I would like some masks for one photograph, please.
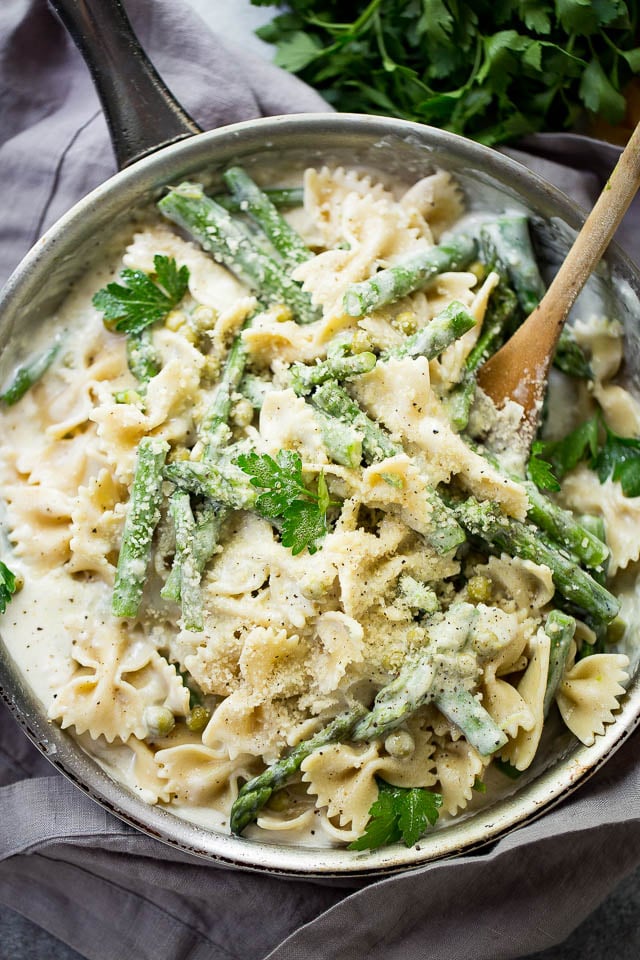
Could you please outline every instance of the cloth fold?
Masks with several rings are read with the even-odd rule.
[[[516,958],[562,941],[640,860],[640,772],[634,758],[640,736],[632,737],[587,784],[542,817],[474,854],[424,866],[407,874],[374,881],[313,882],[224,869],[176,850],[118,821],[58,774],[26,739],[5,707],[0,708],[0,902],[29,917],[92,960],[166,960],[212,958],[337,960],[344,957],[396,960],[434,955],[443,960]],[[0,226],[0,280],[4,280],[39,234],[88,191],[116,171],[105,124],[85,67],[43,0],[5,0],[0,8],[0,182],[11,188]],[[204,129],[268,114],[328,110],[321,98],[298,80],[221,42],[182,0],[127,0],[126,6],[141,41],[170,88]],[[616,148],[551,137],[530,138],[511,154],[551,179],[586,206],[606,179],[617,153]],[[627,215],[627,245],[640,240],[640,210]]]

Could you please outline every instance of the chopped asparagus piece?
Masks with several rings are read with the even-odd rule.
[[[601,622],[608,622],[614,619],[619,610],[619,604],[614,596],[585,571],[580,568],[577,563],[548,541],[533,527],[502,514],[497,505],[490,502],[479,502],[472,497],[465,501],[449,501],[452,512],[472,536],[477,537],[491,547],[507,552],[510,556],[516,556],[548,566],[552,573],[554,583],[558,591],[569,601],[585,611]]]
[[[533,483],[527,481],[522,483],[526,489],[529,503],[528,518],[550,536],[562,547],[569,551],[582,563],[591,568],[600,568],[609,556],[610,552],[606,544],[592,533],[574,517],[572,513],[563,509],[542,494]]]
[[[311,397],[311,403],[323,412],[345,423],[353,426],[362,437],[362,450],[364,458],[368,463],[377,462],[402,453],[402,447],[391,440],[385,429],[368,417],[342,387],[334,382],[329,381],[319,386]],[[432,490],[426,490],[425,495],[432,507],[433,529],[424,538],[439,553],[446,553],[464,541],[464,534],[453,516],[436,492]]]
[[[137,333],[128,334],[126,342],[127,358],[129,369],[141,386],[145,387],[149,380],[158,374],[161,368],[160,358],[153,346],[151,329],[147,327]]]
[[[180,489],[209,498],[218,504],[235,509],[251,509],[259,493],[244,472],[234,465],[222,462],[198,461],[182,461],[167,465],[164,470],[164,477],[172,482]]]
[[[515,290],[523,312],[527,316],[534,310],[545,292],[545,286],[538,267],[530,236],[528,219],[525,214],[501,217],[484,223],[480,231],[480,243],[487,262],[497,262],[503,273],[507,274]]]
[[[201,631],[203,627],[203,607],[200,587],[201,571],[195,551],[196,531],[196,523],[191,510],[189,493],[176,490],[172,495],[169,502],[176,533],[176,559],[173,568],[179,571],[180,586],[179,586],[184,628],[189,631]],[[168,593],[166,584],[160,594],[166,598]],[[168,581],[171,591],[173,585]]]
[[[584,352],[575,339],[569,326],[565,326],[561,332],[557,344],[553,362],[556,367],[568,375],[581,379],[593,380],[593,371]]]
[[[293,188],[267,188],[263,191],[274,206],[279,209],[295,208],[303,205],[304,201],[304,188],[291,187]],[[227,210],[231,212],[241,212],[242,209],[241,202],[237,197],[225,194],[218,194],[213,197],[214,201]]]
[[[307,396],[315,387],[328,381],[340,381],[364,374],[372,370],[376,363],[376,356],[368,351],[351,355],[345,355],[337,354],[329,357],[325,360],[312,365],[307,365],[297,362],[292,365],[289,372],[292,387],[298,396]]]
[[[387,432],[363,412],[357,402],[350,397],[346,390],[334,381],[328,381],[318,387],[311,397],[311,403],[325,413],[353,426],[362,436],[362,445],[364,457],[369,463],[395,456],[402,452],[401,446],[391,440]]]
[[[506,745],[508,737],[497,725],[475,697],[463,687],[446,687],[435,695],[433,699],[435,704],[442,713],[463,732],[466,739],[482,756],[487,756]]]
[[[328,455],[333,462],[351,468],[357,468],[362,462],[362,436],[355,427],[323,412],[322,410],[314,408],[313,415],[321,430],[324,444]]]
[[[15,405],[24,395],[44,374],[48,370],[58,354],[62,344],[62,339],[58,337],[48,348],[25,364],[17,369],[10,383],[0,396],[0,400],[8,406]]]
[[[309,297],[277,262],[253,246],[246,232],[230,215],[225,209],[206,196],[200,184],[184,183],[168,193],[157,205],[166,217],[186,230],[217,260],[225,265],[266,302],[287,304],[300,323],[309,323],[319,318],[319,311],[313,306]]]
[[[245,373],[240,382],[238,390],[251,404],[255,410],[261,410],[266,396],[273,388],[271,382],[255,375],[251,374]]]
[[[368,280],[351,285],[347,290],[344,297],[344,309],[347,314],[354,317],[360,317],[426,286],[439,274],[451,270],[461,270],[471,263],[476,254],[476,243],[471,237],[461,234],[450,237],[449,241],[421,252],[412,254],[393,266],[379,272]]]
[[[339,716],[311,738],[300,743],[285,757],[268,767],[263,773],[246,783],[241,789],[231,811],[230,825],[232,833],[240,834],[247,825],[254,820],[276,790],[282,787],[299,769],[304,759],[316,750],[328,744],[348,740],[352,729],[366,710],[363,706],[357,705],[344,715]]]
[[[450,392],[445,401],[446,407],[453,426],[458,430],[464,430],[467,425],[470,411],[476,393],[476,371],[502,344],[506,338],[511,321],[518,308],[517,296],[502,280],[491,295],[484,319],[480,336],[466,359],[462,380]]]
[[[162,494],[163,468],[170,444],[160,438],[144,437],[139,444],[134,478],[129,507],[125,523],[119,556],[112,599],[112,612],[117,617],[133,617],[137,614],[144,587],[150,557],[153,534],[159,519]]]
[[[553,610],[549,613],[545,626],[545,631],[550,640],[550,657],[544,701],[543,712],[546,718],[563,676],[576,626],[576,622],[574,618],[558,610]]]
[[[476,320],[459,301],[453,301],[423,328],[408,338],[399,346],[386,351],[381,355],[380,360],[384,361],[392,358],[413,357],[424,356],[430,360],[436,357],[453,342],[475,326]]]
[[[223,178],[238,202],[240,211],[247,213],[262,229],[277,252],[283,259],[286,266],[291,269],[309,259],[313,255],[302,239],[280,214],[270,198],[248,175],[241,167],[231,167],[224,173]]]

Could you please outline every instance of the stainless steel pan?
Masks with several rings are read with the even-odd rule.
[[[235,124],[213,132],[197,133],[197,126],[173,100],[133,38],[119,3],[100,0],[51,0],[87,56],[106,111],[121,171],[69,211],[33,248],[9,280],[0,300],[0,346],[4,371],[11,368],[27,332],[46,322],[72,283],[132,215],[150,208],[167,184],[199,178],[214,188],[223,169],[237,161],[250,167],[262,181],[277,183],[278,171],[322,163],[362,165],[409,182],[439,166],[450,171],[459,179],[472,208],[482,196],[482,206],[520,205],[531,211],[542,256],[556,263],[584,217],[565,196],[515,162],[474,142],[427,127],[392,119],[331,114],[285,116]],[[224,836],[196,827],[159,807],[148,806],[127,789],[114,781],[65,733],[46,719],[46,713],[0,642],[0,685],[3,697],[28,736],[51,762],[84,792],[126,822],[181,849],[223,864],[292,875],[340,877],[391,873],[482,846],[536,816],[567,795],[599,767],[637,727],[640,719],[639,641],[636,630],[628,648],[634,677],[615,724],[588,749],[563,730],[549,730],[532,768],[520,781],[506,783],[483,808],[439,828],[413,848],[393,847],[362,854],[340,849],[309,849]],[[607,258],[608,266],[589,284],[627,328],[626,364],[629,377],[637,382],[640,371],[640,334],[638,330],[640,274],[614,244]]]

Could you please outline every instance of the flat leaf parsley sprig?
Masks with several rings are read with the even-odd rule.
[[[256,499],[255,508],[264,517],[270,520],[281,519],[281,543],[296,555],[306,547],[311,555],[318,550],[318,543],[327,533],[327,509],[339,505],[330,499],[324,473],[320,472],[317,485],[317,494],[310,491],[304,484],[301,459],[298,453],[288,450],[279,450],[275,459],[267,454],[250,453],[240,455],[235,462],[250,478],[253,486],[265,490]]]
[[[404,788],[391,785],[381,778],[377,778],[379,794],[369,811],[370,819],[364,834],[348,845],[350,850],[374,849],[387,844],[403,841],[407,847],[413,846],[427,830],[428,826],[435,826],[443,800],[441,795],[422,788]]]
[[[95,294],[92,301],[94,306],[103,312],[105,325],[110,329],[130,334],[139,334],[148,326],[163,319],[180,303],[188,289],[189,271],[185,265],[178,268],[175,258],[157,254],[154,258],[154,280],[146,272],[126,268],[119,273],[124,284],[112,282]]]

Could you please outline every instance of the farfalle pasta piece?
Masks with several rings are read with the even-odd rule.
[[[200,743],[183,743],[156,751],[155,758],[159,777],[165,782],[165,788],[170,797],[179,804],[198,807],[207,806],[226,813],[238,794],[238,780],[250,780],[256,771],[254,757],[240,754],[231,759],[219,751]]]
[[[189,695],[174,667],[161,657],[150,643],[141,639],[132,643],[121,622],[108,620],[72,626],[75,637],[72,654],[79,668],[59,691],[48,712],[51,719],[59,720],[63,730],[71,726],[80,734],[88,731],[93,738],[102,736],[109,742],[118,739],[126,741],[131,735],[143,740],[149,733],[145,712],[147,707],[162,706],[179,715],[187,715],[189,708]]]
[[[308,792],[317,797],[317,807],[327,807],[327,816],[336,821],[341,828],[348,827],[360,834],[368,823],[370,807],[378,796],[377,776],[396,786],[431,787],[436,780],[432,758],[434,749],[429,732],[420,729],[419,722],[414,720],[407,726],[415,743],[415,750],[410,756],[400,759],[385,753],[381,744],[375,742],[357,745],[331,744],[316,751],[304,760],[301,767],[303,782],[308,784]]]
[[[625,668],[629,665],[629,658],[621,654],[595,654],[579,660],[565,675],[556,695],[556,700],[565,724],[587,747],[594,743],[595,737],[604,733],[606,725],[615,721],[614,712],[619,709],[619,698],[625,694],[625,685],[629,678]]]
[[[522,621],[539,616],[540,610],[550,602],[555,593],[551,570],[545,565],[536,564],[532,561],[503,555],[490,557],[487,562],[476,567],[476,572],[488,578],[492,585],[493,602],[499,604],[504,609],[515,614]]]
[[[427,222],[435,240],[439,239],[442,233],[452,225],[462,214],[464,210],[464,204],[462,192],[452,176],[446,171],[439,170],[434,173],[419,180],[406,191],[399,202],[409,211],[416,211]]]
[[[522,486],[508,479],[466,444],[454,431],[430,385],[428,361],[424,357],[393,360],[378,365],[369,373],[360,378],[354,389],[359,399],[369,414],[382,422],[393,434],[403,437],[409,445],[424,455],[422,466],[433,487],[456,476],[466,489],[483,499],[490,499],[500,504],[507,514],[523,520],[527,511],[526,494]]]
[[[70,525],[74,502],[73,498],[53,487],[43,487],[39,484],[29,485],[11,484],[2,488],[7,505],[8,535],[16,555],[28,561],[38,573],[57,569],[70,559]]]
[[[265,398],[260,414],[259,428],[265,451],[274,457],[282,449],[298,451],[303,460],[323,464],[328,460],[321,430],[310,405],[302,398],[297,396],[292,389],[270,391]]]
[[[550,650],[550,639],[542,627],[529,642],[529,663],[517,686],[517,692],[531,712],[533,724],[521,725],[516,736],[510,740],[500,755],[520,771],[527,769],[535,756],[542,733],[544,718],[544,699],[549,668]]]
[[[319,694],[327,694],[337,690],[350,665],[362,662],[364,657],[363,627],[359,622],[339,611],[327,611],[319,616],[315,625],[315,633],[320,644],[311,665],[311,669]]]
[[[184,240],[166,226],[159,225],[153,232],[145,231],[135,234],[125,253],[123,259],[125,266],[150,273],[154,272],[154,257],[158,254],[174,258],[179,266],[186,266],[189,271],[189,291],[196,302],[222,312],[234,308],[241,299],[247,296],[248,290],[231,272],[217,262],[198,245]]]
[[[609,478],[602,485],[597,475],[585,465],[578,465],[563,481],[561,497],[564,504],[573,510],[600,515],[604,518],[607,543],[610,549],[608,574],[612,575],[621,569],[625,569],[630,563],[638,560],[640,556],[640,497],[628,497],[623,493],[620,483]]]
[[[113,583],[125,514],[126,488],[115,479],[109,470],[104,469],[84,487],[79,487],[77,499],[72,512],[71,521],[70,558],[66,567],[70,573],[88,572],[97,574],[109,584]]]
[[[482,775],[487,762],[471,745],[461,738],[456,741],[444,740],[437,744],[433,756],[436,779],[439,783],[439,790],[443,799],[443,810],[452,816],[466,807],[473,794],[473,786],[477,778]]]

